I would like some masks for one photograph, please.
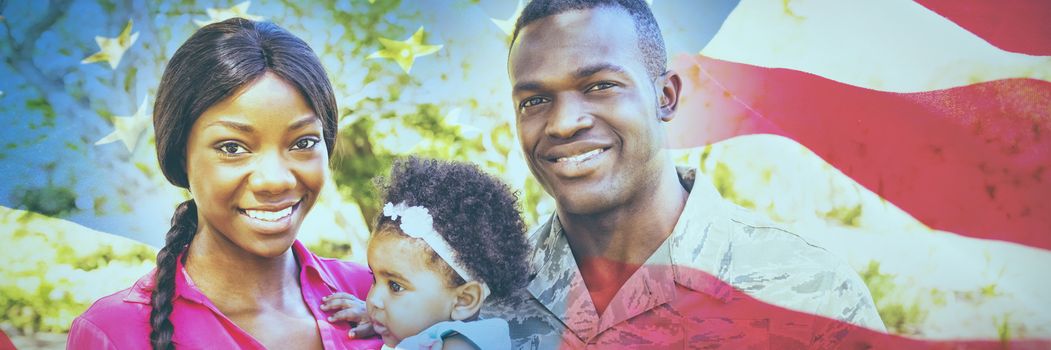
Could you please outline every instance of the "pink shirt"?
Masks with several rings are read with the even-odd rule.
[[[150,328],[149,319],[150,308],[149,304],[154,282],[154,270],[141,278],[132,287],[99,299],[83,314],[74,320],[68,338],[68,349],[148,349]],[[337,291],[347,292],[364,300],[372,282],[371,272],[364,266],[332,259],[320,258],[310,252],[297,239],[292,247],[300,267],[300,281],[303,298],[316,320],[324,349],[379,349],[383,344],[380,338],[353,340],[348,337],[350,326],[347,322],[329,323],[326,318],[333,313],[320,310],[323,297]],[[265,349],[261,344],[226,317],[188,278],[180,262],[176,276],[173,309],[170,319],[174,326],[173,344],[182,349],[219,348]]]

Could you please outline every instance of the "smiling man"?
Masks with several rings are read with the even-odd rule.
[[[839,320],[832,325],[859,325],[876,330],[884,330],[869,293],[857,274],[831,253],[794,234],[774,227],[723,200],[708,181],[695,181],[696,171],[676,168],[664,150],[664,123],[674,118],[682,82],[679,76],[666,68],[666,55],[660,29],[644,0],[535,0],[526,7],[516,25],[508,65],[517,120],[517,130],[528,165],[539,183],[556,201],[556,213],[530,237],[536,246],[532,262],[534,275],[521,300],[489,307],[490,315],[508,319],[518,348],[597,347],[679,348],[720,344],[732,348],[775,345],[772,339],[785,339],[804,347],[828,341],[834,329],[808,318],[770,319],[781,310]]]

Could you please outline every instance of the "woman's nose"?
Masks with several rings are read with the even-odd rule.
[[[284,157],[276,152],[271,152],[258,155],[258,157],[255,161],[255,165],[249,181],[249,184],[253,192],[257,192],[271,194],[279,194],[292,189],[295,185],[296,179]]]

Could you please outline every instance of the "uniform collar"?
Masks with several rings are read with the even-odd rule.
[[[587,290],[557,215],[553,214],[550,220],[533,234],[531,241],[536,243],[531,263],[535,274],[528,286],[530,293],[578,337],[585,342],[611,327],[676,298],[676,284],[711,296],[723,302],[728,301],[732,291],[723,284],[703,274],[693,273],[690,268],[709,272],[721,259],[710,255],[721,251],[723,242],[706,235],[720,214],[722,198],[708,180],[698,182],[696,169],[677,168],[680,182],[690,193],[685,207],[672,233],[618,291],[602,315],[598,314]],[[701,239],[696,238],[698,229],[705,233]]]

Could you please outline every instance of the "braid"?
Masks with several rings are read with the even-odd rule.
[[[151,327],[150,340],[154,350],[170,350],[175,348],[172,342],[174,328],[169,318],[172,312],[172,299],[174,294],[177,260],[196,233],[197,227],[197,209],[195,203],[192,199],[182,203],[178,206],[172,219],[172,226],[166,235],[165,246],[157,253],[157,269],[155,275],[155,286],[151,298],[151,306],[150,321]]]

